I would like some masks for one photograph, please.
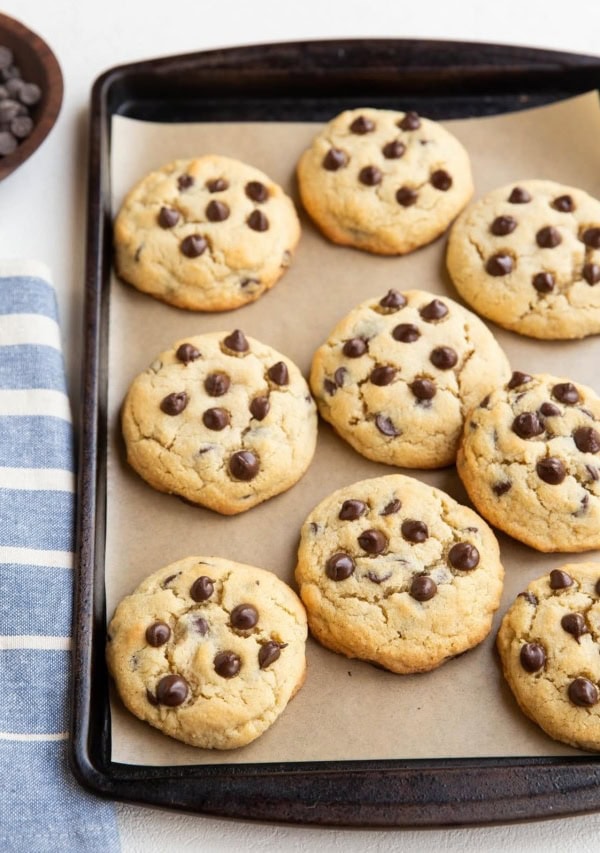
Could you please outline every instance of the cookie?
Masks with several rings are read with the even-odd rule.
[[[385,296],[362,303],[336,325],[325,344],[318,349],[313,359],[310,382],[320,413],[352,447],[369,459],[397,466],[431,468],[448,465],[454,462],[466,410],[479,401],[489,390],[509,379],[510,370],[507,359],[490,332],[476,316],[450,299],[419,290],[400,292],[391,289]]]
[[[192,502],[228,515],[242,512],[290,488],[304,474],[312,459],[316,445],[317,425],[316,407],[304,378],[292,361],[266,345],[235,330],[189,337],[174,344],[172,348],[160,354],[150,367],[134,379],[128,391],[122,410],[122,427],[129,463],[144,480],[159,491],[176,494]]]
[[[600,332],[600,202],[581,190],[544,180],[525,180],[494,190],[475,203],[458,218],[451,231],[447,251],[447,267],[456,289],[476,312],[517,333],[543,339],[575,339]]]
[[[219,311],[237,308],[253,301],[275,284],[289,265],[300,234],[299,220],[291,199],[265,174],[252,166],[224,156],[208,155],[192,159],[178,160],[144,177],[127,195],[114,223],[115,262],[118,275],[138,289],[175,306],[196,311]]]
[[[469,157],[461,143],[440,124],[409,112],[362,108],[343,112],[325,126],[299,160],[297,171],[299,190],[304,207],[321,231],[335,243],[385,255],[400,255],[410,252],[440,236],[472,197],[473,187]]]
[[[522,542],[544,552],[585,551],[600,547],[600,400],[593,390],[581,384],[546,374],[531,375],[515,372],[508,384],[494,392],[468,415],[457,459],[458,472],[475,507],[491,523]]]
[[[490,631],[493,615],[499,604],[504,574],[496,539],[488,526],[473,510],[461,505],[440,490],[404,475],[391,475],[358,482],[334,492],[313,510],[302,527],[296,574],[300,595],[307,610],[310,631],[320,643],[338,653],[374,663],[399,674],[428,671],[481,642]]]
[[[135,715],[175,739],[204,749],[228,749],[244,746],[259,736],[274,722],[303,683],[305,676],[306,615],[297,595],[272,572],[215,557],[187,557],[148,576],[133,593],[120,602],[108,627],[107,662],[123,704]]]
[[[600,564],[591,562],[567,564],[532,582],[518,597],[504,616],[497,639],[504,675],[522,711],[554,739],[582,749],[600,750]]]

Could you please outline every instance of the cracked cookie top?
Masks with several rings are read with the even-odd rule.
[[[154,489],[179,495],[192,502],[228,515],[244,511],[292,486],[305,472],[314,454],[317,432],[316,407],[304,378],[293,362],[273,349],[238,330],[231,332],[217,332],[186,338],[158,356],[151,366],[134,380],[129,389],[122,409],[122,425],[129,463]]]
[[[522,334],[543,339],[575,339],[600,332],[600,202],[581,190],[544,180],[526,180],[491,191],[461,214],[451,230],[447,253],[448,270],[457,290],[474,310],[502,326]]]
[[[585,551],[600,547],[600,400],[593,390],[579,383],[545,374],[531,375],[516,371],[508,383],[488,396],[468,415],[457,460],[458,472],[473,503],[486,519],[515,538],[541,551]]]
[[[197,158],[175,161],[144,177],[127,195],[115,220],[114,233],[117,273],[141,291],[178,307],[201,311],[229,310],[251,302],[276,283],[289,265],[300,234],[299,222],[292,200],[267,175],[250,165],[223,156],[208,155]]]
[[[481,320],[449,298],[418,290],[402,292],[390,290],[385,296],[362,303],[336,325],[325,344],[318,349],[313,360],[310,383],[322,416],[361,454],[372,460],[398,466],[432,468],[454,463],[465,412],[490,390],[508,379],[510,370],[506,356]]]
[[[431,241],[442,234],[471,197],[473,189],[469,158],[462,144],[441,125],[411,112],[404,112],[362,108],[343,112],[327,124],[303,154],[297,168],[300,195],[305,208],[323,233],[334,242],[381,254],[405,254]]]
[[[108,628],[107,662],[123,702],[132,713],[174,738],[201,748],[228,749],[245,745],[260,735],[273,723],[305,680],[306,615],[297,595],[272,572],[214,557],[187,557],[152,574],[118,605]]]
[[[600,751],[600,563],[587,562],[565,565],[534,581],[516,599],[504,617],[497,638],[497,643],[505,676],[522,711],[553,738],[576,747]]]
[[[496,539],[487,524],[477,514],[438,489],[404,475],[391,475],[358,482],[332,493],[315,508],[302,527],[296,575],[312,634],[324,645],[346,656],[370,661],[400,674],[430,670],[479,643],[488,633],[501,596],[504,575]]]

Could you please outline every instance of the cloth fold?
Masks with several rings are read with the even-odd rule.
[[[110,853],[120,848],[114,805],[96,798],[79,787],[69,770],[67,757],[72,608],[76,483],[72,420],[66,388],[55,293],[47,267],[32,261],[0,261],[0,672],[4,689],[0,710],[0,849],[9,853],[45,851],[80,851]]]

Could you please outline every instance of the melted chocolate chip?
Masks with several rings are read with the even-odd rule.
[[[559,416],[561,413],[559,408],[553,404],[549,402],[544,402],[541,406],[539,410],[541,415],[545,417]]]
[[[491,488],[496,496],[499,497],[507,493],[512,487],[512,483],[507,481],[502,482],[498,482]]]
[[[344,343],[343,349],[343,353],[346,357],[353,358],[358,358],[365,354],[368,350],[368,345],[366,340],[362,338],[352,338]]]
[[[190,174],[184,173],[178,177],[177,185],[178,184],[179,191],[187,189],[194,185],[195,179]]]
[[[383,308],[395,310],[402,308],[407,304],[407,301],[403,294],[396,290],[390,289],[384,297],[377,303]]]
[[[249,351],[249,344],[242,330],[237,329],[223,339],[223,344],[229,349],[235,352],[241,353]]]
[[[391,571],[383,575],[379,575],[372,571],[366,573],[367,579],[374,583],[378,585],[389,579],[392,575]]]
[[[413,578],[410,589],[410,593],[411,597],[418,601],[428,601],[436,595],[437,591],[437,586],[433,579],[424,575],[419,575]]]
[[[171,629],[166,623],[158,621],[152,624],[146,629],[145,636],[146,640],[151,647],[159,647],[165,644],[169,639],[171,635]]]
[[[452,348],[445,346],[434,348],[430,355],[430,360],[438,369],[445,370],[453,368],[458,363],[458,355]]]
[[[407,541],[415,543],[423,543],[428,537],[428,527],[423,521],[411,519],[406,519],[401,526],[401,531],[402,535]]]
[[[162,206],[158,216],[158,224],[164,229],[168,229],[174,227],[180,219],[180,213],[175,209]]]
[[[325,156],[322,162],[322,167],[329,171],[336,171],[339,169],[344,167],[348,162],[348,156],[342,149],[331,148]]]
[[[200,357],[200,352],[196,347],[189,343],[183,343],[178,348],[175,354],[178,360],[187,365],[187,364],[196,360]]]
[[[583,268],[582,274],[584,279],[589,285],[593,285],[600,282],[600,265],[595,263],[586,263]]]
[[[588,632],[585,622],[584,616],[580,613],[568,613],[563,616],[561,620],[561,626],[565,631],[573,636],[578,642],[580,637]]]
[[[600,471],[596,468],[590,465],[586,465],[586,469],[588,472],[590,476],[593,481],[598,481],[600,478]]]
[[[192,234],[183,239],[180,245],[180,249],[183,255],[191,259],[197,258],[204,253],[208,246],[206,239],[202,236],[197,234]]]
[[[249,409],[252,415],[256,420],[261,421],[266,417],[270,409],[270,403],[268,397],[264,396],[260,396],[253,399],[249,405]]]
[[[237,654],[231,651],[222,651],[217,654],[214,659],[213,664],[215,672],[222,677],[227,679],[235,677],[239,674],[241,667],[241,659]]]
[[[536,239],[537,245],[541,248],[554,248],[562,242],[562,238],[558,229],[553,226],[545,226],[536,233]]]
[[[525,591],[518,594],[517,598],[524,598],[527,602],[533,606],[537,606],[538,600],[536,596],[529,591]]]
[[[544,667],[546,660],[546,655],[544,647],[541,644],[532,642],[524,644],[520,651],[520,661],[521,665],[527,672],[532,673],[538,671]]]
[[[331,556],[328,560],[326,566],[326,573],[329,578],[336,581],[344,580],[350,577],[353,573],[355,569],[355,563],[350,555],[340,552]]]
[[[225,409],[216,407],[218,408],[210,408],[203,413],[202,420],[205,426],[209,429],[215,431],[220,431],[230,424],[230,415]]]
[[[552,390],[552,395],[560,402],[571,405],[578,403],[580,400],[580,396],[578,390],[572,383],[568,382],[564,383],[559,383],[554,386]]]
[[[381,183],[383,176],[382,172],[377,166],[370,165],[361,169],[358,176],[360,182],[367,186],[375,186]]]
[[[250,228],[258,232],[265,232],[269,227],[269,222],[267,217],[261,210],[254,210],[247,218],[247,223]]]
[[[419,312],[421,317],[428,322],[439,320],[448,315],[448,308],[440,299],[435,299],[421,308]]]
[[[517,186],[518,187],[514,187],[509,196],[508,201],[514,204],[520,204],[527,203],[531,201],[531,196],[529,192],[525,189]]]
[[[555,457],[549,457],[539,461],[536,466],[537,473],[541,480],[551,485],[557,485],[563,482],[567,473],[563,462],[559,459]]]
[[[402,157],[406,150],[406,146],[399,140],[394,140],[384,145],[382,152],[386,159],[398,159]]]
[[[190,589],[190,595],[193,600],[197,602],[202,602],[208,600],[212,595],[214,591],[214,582],[208,576],[200,576],[195,580]]]
[[[452,185],[452,178],[446,170],[438,169],[431,174],[430,178],[430,182],[434,188],[440,191],[448,191]]]
[[[251,451],[238,451],[233,453],[229,460],[229,470],[234,478],[243,481],[250,481],[259,473],[259,462],[256,456]]]
[[[532,381],[532,376],[523,372],[515,371],[512,375],[506,387],[511,390],[522,385]]]
[[[593,227],[585,230],[582,235],[581,238],[584,244],[590,248],[599,249],[600,247],[600,227]]]
[[[414,396],[419,400],[425,401],[430,400],[435,396],[437,390],[433,381],[426,379],[415,379],[409,386]]]
[[[598,453],[600,450],[600,434],[594,429],[590,427],[582,427],[574,431],[573,436],[575,444],[580,451],[584,453]]]
[[[362,135],[371,132],[375,129],[375,123],[370,119],[362,115],[361,115],[354,119],[350,126],[350,130],[355,134]]]
[[[361,548],[366,552],[370,554],[380,554],[385,550],[388,544],[387,537],[381,531],[374,529],[370,529],[365,531],[358,536],[358,542]]]
[[[588,707],[596,704],[600,697],[598,689],[589,679],[582,677],[578,677],[569,685],[568,692],[568,696],[572,703],[578,706]]]
[[[169,575],[168,577],[163,580],[161,585],[163,589],[168,588],[170,584],[180,573],[176,573],[176,574]]]
[[[403,130],[409,131],[416,130],[421,126],[420,116],[414,111],[409,111],[405,113],[403,118],[398,122],[398,126]]]
[[[193,618],[192,623],[195,631],[202,636],[206,635],[209,629],[208,622],[202,617],[198,616]]]
[[[354,499],[344,500],[339,513],[338,518],[342,520],[355,520],[359,518],[367,512],[368,508],[367,504],[360,500]]]
[[[174,392],[166,396],[160,403],[160,409],[166,414],[173,416],[179,415],[186,407],[188,403],[188,394],[184,391],[179,392]]]
[[[399,342],[406,342],[408,343],[416,341],[420,336],[420,332],[417,326],[413,324],[406,323],[404,324],[400,324],[395,327],[392,332],[392,337]]]
[[[188,685],[184,678],[178,675],[173,674],[162,677],[156,686],[156,699],[158,703],[170,707],[176,707],[182,704],[186,699],[188,695],[189,689]]]
[[[206,187],[210,193],[220,192],[224,191],[230,187],[228,181],[222,178],[216,178],[206,182]]]
[[[378,413],[375,419],[375,423],[378,430],[384,435],[391,437],[395,437],[401,435],[401,431],[396,427],[390,418]]]
[[[211,200],[207,206],[205,212],[207,219],[212,222],[219,222],[224,221],[230,216],[230,210],[227,204],[223,202],[215,200]]]
[[[397,512],[401,509],[402,505],[401,501],[398,499],[394,499],[388,503],[380,513],[383,517]]]
[[[326,393],[332,396],[335,394],[338,388],[337,384],[333,381],[327,378],[323,381],[323,386]]]
[[[460,570],[472,570],[479,564],[480,556],[477,548],[471,544],[466,542],[461,542],[454,545],[450,550],[448,556],[450,562],[453,567]]]
[[[532,281],[533,288],[540,293],[549,293],[555,288],[555,280],[554,275],[548,272],[540,272],[533,276]]]
[[[507,275],[512,272],[514,264],[513,259],[510,255],[504,253],[500,253],[490,257],[485,264],[485,269],[488,274],[497,277]]]
[[[498,216],[493,221],[490,227],[490,232],[496,236],[504,236],[513,232],[517,226],[517,222],[515,218],[511,216]]]
[[[257,625],[259,616],[258,612],[253,605],[244,603],[236,606],[231,612],[230,617],[230,623],[233,628],[240,630],[249,630]]]
[[[245,187],[245,193],[248,198],[257,203],[263,203],[267,201],[269,194],[267,187],[262,183],[258,181],[249,181]]]
[[[555,209],[561,212],[572,212],[575,208],[575,203],[570,195],[561,195],[553,200],[550,205]]]
[[[553,590],[558,590],[567,588],[573,585],[573,580],[571,576],[565,572],[559,569],[555,569],[550,572],[549,579],[550,588]]]
[[[281,652],[281,648],[280,644],[274,641],[270,641],[262,645],[258,653],[258,657],[259,667],[262,669],[266,669],[280,657]]]
[[[417,202],[418,194],[415,189],[405,186],[401,186],[397,191],[395,196],[397,201],[401,206],[406,207],[412,206]]]
[[[223,396],[229,390],[231,382],[229,376],[223,373],[211,373],[206,378],[204,382],[204,387],[209,396],[216,397]]]
[[[287,366],[283,361],[279,361],[270,367],[267,372],[269,379],[277,385],[282,386],[289,384],[289,374]]]
[[[544,426],[536,413],[530,412],[524,412],[515,417],[512,424],[512,430],[520,437],[524,439],[529,439],[541,435],[544,431]]]
[[[372,384],[379,386],[385,386],[392,383],[397,373],[396,369],[392,367],[383,365],[385,366],[377,366],[372,370],[369,378]]]

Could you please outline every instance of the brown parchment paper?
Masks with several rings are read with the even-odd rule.
[[[407,257],[384,258],[329,244],[301,212],[303,232],[292,266],[275,288],[250,306],[218,314],[190,313],[161,303],[114,278],[110,291],[108,503],[105,577],[108,613],[150,573],[187,555],[217,555],[269,569],[292,585],[299,528],[312,507],[331,491],[360,479],[398,471],[362,458],[321,422],[316,457],[304,478],[292,490],[236,517],[225,517],[152,490],[126,465],[117,414],[130,381],[177,339],[204,332],[239,328],[290,356],[307,376],[312,355],[336,322],[360,301],[384,294],[390,287],[424,289],[459,300],[444,268],[445,237]],[[552,741],[522,715],[501,675],[493,640],[502,614],[528,581],[566,562],[599,558],[599,554],[543,555],[499,533],[506,578],[504,597],[490,636],[479,647],[426,674],[401,677],[335,654],[308,640],[308,680],[277,722],[258,740],[241,750],[224,752],[197,750],[164,736],[127,713],[117,698],[112,701],[112,760],[147,765],[403,758],[572,755],[578,751]],[[583,188],[600,197],[600,112],[597,95],[592,93],[550,106],[499,117],[447,122],[471,154],[477,197],[496,186],[529,178],[548,178]],[[294,175],[295,162],[320,126],[312,124],[152,124],[117,117],[113,118],[111,163],[114,212],[128,189],[147,172],[172,160],[211,152],[235,157],[257,166],[282,185],[299,205]],[[588,384],[600,392],[600,338],[574,342],[541,342],[521,337],[489,324],[515,369],[531,372],[545,371]],[[437,471],[402,471],[443,489],[464,504],[469,502],[453,467]]]

